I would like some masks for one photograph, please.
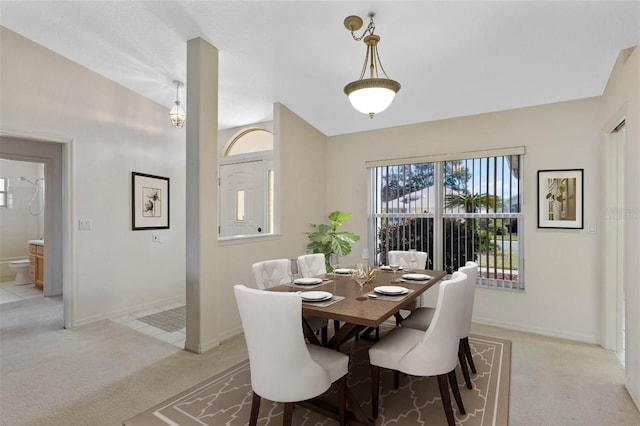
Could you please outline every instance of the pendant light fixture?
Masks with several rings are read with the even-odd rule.
[[[176,96],[175,105],[171,109],[169,115],[171,123],[174,127],[182,128],[186,120],[186,114],[183,108],[181,107],[179,99],[179,88],[184,85],[181,81],[175,80],[173,82],[176,86]]]
[[[373,18],[375,14],[369,12],[370,23],[361,36],[357,37],[354,32],[359,30],[363,24],[363,20],[357,16],[348,16],[344,21],[344,26],[350,31],[354,40],[358,41],[363,40],[367,47],[364,63],[359,79],[348,84],[344,87],[344,91],[355,109],[372,117],[376,114],[383,111],[390,105],[401,86],[398,82],[389,78],[381,64],[377,46],[381,38],[374,33],[375,29]],[[368,78],[364,77],[368,70]],[[380,69],[382,76],[378,73]]]

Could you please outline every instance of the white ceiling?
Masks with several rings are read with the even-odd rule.
[[[222,130],[272,119],[272,103],[281,102],[328,136],[340,134],[601,95],[619,51],[640,42],[640,1],[326,1],[24,1],[0,0],[0,24],[170,109],[175,97],[174,79],[186,81],[186,41],[199,36],[219,48],[219,125]],[[392,106],[372,119],[353,110],[343,92],[344,85],[358,77],[364,60],[365,45],[354,41],[343,25],[344,17],[355,14],[365,19],[369,11],[375,11],[376,34],[380,35],[379,54],[389,76],[403,85]]]

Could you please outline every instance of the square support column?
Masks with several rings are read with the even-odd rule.
[[[218,50],[200,37],[187,42],[187,68],[186,173],[186,336],[185,350],[200,353],[219,345],[218,316],[219,311],[217,298],[219,285],[217,272],[218,256],[217,230],[218,222],[218,175],[217,137],[218,133]]]

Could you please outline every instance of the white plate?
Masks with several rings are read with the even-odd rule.
[[[385,271],[392,271],[391,267],[387,265],[382,265],[381,267],[380,265],[380,270]],[[404,269],[401,267],[398,268],[399,272],[400,271]]]
[[[411,280],[422,281],[428,280],[432,278],[431,276],[423,274],[405,274],[401,277],[407,280]]]
[[[322,279],[318,278],[311,277],[308,277],[304,278],[299,278],[294,281],[295,284],[304,285],[313,285],[322,283]]]
[[[374,292],[386,295],[402,295],[408,293],[408,289],[403,287],[395,286],[380,286],[374,288]]]
[[[337,274],[350,274],[352,270],[347,268],[337,268],[339,269],[334,269],[333,272]]]
[[[300,292],[303,301],[308,302],[318,302],[327,300],[332,298],[333,296],[331,293],[322,291],[309,291],[305,292]]]

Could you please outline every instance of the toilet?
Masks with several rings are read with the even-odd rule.
[[[28,274],[30,263],[28,259],[23,259],[9,262],[9,268],[17,274],[14,281],[14,285],[21,285],[34,284],[29,278]]]

